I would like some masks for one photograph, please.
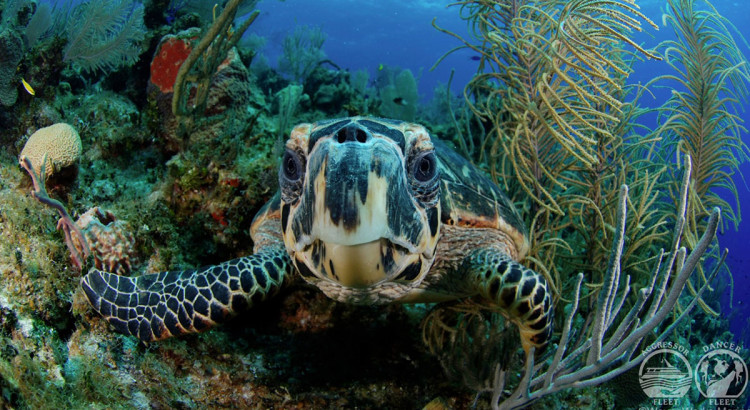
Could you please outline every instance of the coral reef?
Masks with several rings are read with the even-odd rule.
[[[470,133],[460,146],[476,148],[470,155],[485,160],[492,175],[518,200],[527,203],[527,223],[533,227],[531,259],[537,269],[548,273],[557,283],[568,282],[581,270],[590,274],[592,283],[599,283],[613,236],[605,234],[604,227],[614,225],[617,186],[627,182],[634,193],[650,189],[643,183],[664,170],[648,168],[643,155],[648,139],[625,137],[632,133],[634,111],[624,102],[628,66],[622,58],[628,47],[635,47],[642,55],[651,58],[656,56],[634,44],[625,34],[641,27],[641,21],[654,26],[642,13],[624,3],[574,2],[552,1],[538,4],[525,1],[520,7],[505,7],[506,1],[490,2],[464,2],[462,6],[484,40],[477,45],[466,41],[465,46],[481,54],[480,66],[485,67],[466,87],[467,104],[484,125],[483,140],[476,144]],[[635,226],[658,227],[665,216],[649,213],[652,203],[642,203],[636,214],[653,218],[634,217],[630,232],[641,237],[635,244],[659,246],[656,238],[665,234],[645,230],[635,233]],[[625,255],[625,265],[635,265],[657,249],[631,249]],[[585,255],[582,263],[559,263],[563,260],[575,261],[582,248]],[[571,234],[562,242],[560,232],[571,229]]]
[[[533,266],[569,288],[578,271],[585,272],[590,285],[598,287],[613,237],[605,229],[614,225],[616,186],[627,183],[639,201],[633,202],[634,214],[629,220],[628,233],[632,240],[624,255],[624,265],[639,271],[634,281],[642,286],[649,278],[643,263],[665,246],[668,233],[663,227],[674,223],[677,192],[671,157],[657,154],[672,152],[671,145],[657,129],[653,134],[637,128],[638,118],[646,111],[638,106],[643,89],[636,92],[625,82],[631,67],[625,57],[630,47],[646,58],[660,58],[656,52],[643,49],[628,38],[627,33],[640,29],[642,22],[654,26],[630,1],[604,3],[551,1],[541,4],[524,3],[518,7],[500,6],[508,2],[461,2],[469,21],[484,40],[476,44],[465,40],[463,46],[479,53],[481,70],[466,87],[466,102],[482,123],[484,130],[476,134],[463,132],[459,147],[473,147],[472,157],[484,159],[497,181],[505,186],[511,195],[527,207],[526,220],[533,229],[532,250],[529,258]],[[710,208],[704,206],[699,214],[693,211],[698,203],[695,197],[689,204],[688,220],[705,220]],[[685,231],[690,246],[697,242],[697,229],[688,227]],[[722,164],[702,165],[721,173]],[[732,145],[720,144],[726,154]],[[708,170],[695,170],[704,175]]]
[[[148,146],[152,136],[139,126],[140,112],[136,104],[125,96],[108,91],[93,92],[79,97],[71,96],[62,99],[67,103],[78,106],[77,120],[82,126],[81,138],[86,148],[84,155],[88,161],[106,160],[110,161],[123,159],[131,152],[136,152]]]
[[[624,185],[620,190],[614,246],[603,284],[605,288],[598,294],[595,310],[587,316],[583,325],[576,319],[584,274],[579,274],[560,340],[552,360],[544,360],[535,367],[534,349],[526,353],[523,377],[518,379],[513,365],[504,335],[506,331],[502,325],[475,318],[478,314],[470,309],[456,312],[466,317],[458,319],[459,325],[445,323],[441,315],[433,316],[426,323],[425,340],[435,352],[440,352],[443,363],[464,376],[471,375],[470,383],[479,391],[485,390],[491,393],[492,408],[519,408],[550,394],[567,388],[595,386],[623,374],[643,361],[648,352],[635,353],[642,339],[656,330],[655,343],[662,341],[684,320],[701,299],[701,294],[709,287],[706,283],[689,302],[680,315],[669,324],[663,323],[673,310],[688,280],[715,237],[720,215],[719,207],[713,210],[705,232],[689,255],[680,243],[686,221],[690,173],[690,158],[686,158],[685,171],[681,185],[678,221],[674,228],[669,251],[662,250],[654,265],[649,285],[641,290],[636,301],[627,314],[616,320],[630,290],[630,275],[624,282],[624,290],[619,290],[627,213],[628,186]],[[475,360],[466,360],[467,340],[472,340],[484,349],[469,349]],[[507,396],[504,389],[511,380],[515,390]],[[458,335],[444,335],[456,327]],[[486,363],[495,363],[494,374],[490,373],[491,367]],[[719,264],[710,277],[717,276]],[[669,279],[674,267],[676,278]]]
[[[630,0],[610,2],[524,2],[500,1],[466,1],[458,4],[477,38],[465,39],[443,29],[463,42],[454,51],[466,48],[480,54],[477,73],[465,89],[466,103],[483,126],[460,133],[459,147],[474,158],[483,161],[493,175],[525,209],[524,214],[534,236],[528,262],[538,270],[547,273],[558,288],[559,299],[568,301],[583,277],[587,284],[589,302],[581,306],[583,317],[589,317],[610,288],[602,274],[612,267],[610,252],[618,238],[617,185],[630,185],[629,215],[623,229],[628,239],[621,255],[622,270],[630,274],[627,285],[648,290],[654,274],[647,261],[661,258],[661,249],[670,249],[669,231],[679,225],[677,237],[688,249],[696,249],[714,206],[727,210],[727,204],[710,199],[709,189],[697,190],[699,183],[685,180],[691,164],[674,167],[674,153],[696,154],[694,173],[703,183],[718,182],[746,156],[747,148],[739,141],[733,107],[723,105],[742,100],[748,79],[741,54],[734,48],[714,47],[710,44],[735,44],[725,25],[710,4],[707,11],[694,13],[691,1],[671,2],[665,18],[677,26],[679,42],[661,45],[665,58],[676,71],[686,70],[685,75],[665,75],[662,80],[676,80],[689,91],[674,91],[672,100],[662,108],[662,127],[653,131],[637,126],[640,116],[647,111],[638,105],[645,89],[635,89],[625,81],[632,68],[632,55],[661,60],[659,52],[646,50],[628,38],[642,23],[655,26]],[[699,288],[706,288],[709,281],[703,267],[722,263],[716,241],[706,245],[706,261],[696,264],[697,280],[684,283],[691,295],[690,301],[674,299],[675,316],[696,304],[708,313],[717,314],[701,300]],[[507,405],[520,405],[537,393],[543,397],[546,387],[537,390],[524,379],[511,382],[523,386],[509,397],[494,389],[493,406],[508,397]],[[722,89],[730,84],[740,84],[737,93],[721,100]],[[697,61],[715,61],[712,71]],[[697,113],[696,106],[717,108]],[[565,341],[561,341],[558,353],[566,352]],[[676,135],[689,140],[675,145]],[[548,371],[545,386],[554,378]],[[505,380],[509,372],[497,378]],[[566,384],[560,380],[551,385]]]
[[[23,42],[20,36],[12,30],[8,28],[4,28],[0,33],[0,104],[7,106],[13,105],[16,101],[17,95],[16,68],[23,55]]]
[[[417,92],[419,73],[387,66],[349,73],[325,58],[325,33],[307,26],[289,34],[282,67],[272,68],[260,51],[261,37],[247,42],[254,1],[230,1],[226,5],[184,0],[83,2],[86,8],[49,7],[45,2],[4,1],[0,36],[0,120],[4,129],[0,140],[0,408],[354,408],[482,408],[507,402],[538,407],[615,407],[635,403],[632,367],[644,345],[666,335],[684,345],[730,338],[715,296],[702,293],[721,257],[714,244],[707,262],[686,258],[706,229],[713,206],[720,206],[726,222],[739,222],[739,206],[716,200],[716,185],[748,155],[739,139],[748,65],[714,9],[686,0],[670,0],[665,18],[678,33],[678,40],[647,51],[629,40],[633,31],[652,25],[632,1],[461,1],[459,7],[476,38],[461,44],[479,58],[477,74],[466,90],[466,99],[451,94],[451,82],[437,90],[429,108],[420,103]],[[117,334],[91,308],[80,293],[80,272],[94,266],[127,274],[190,269],[252,253],[248,230],[255,213],[276,191],[281,140],[295,123],[360,114],[418,120],[489,173],[512,195],[534,237],[527,263],[544,272],[556,287],[558,343],[543,356],[525,356],[517,344],[518,334],[496,313],[475,305],[370,307],[339,304],[299,282],[222,327],[205,333],[147,345]],[[640,98],[647,91],[627,85],[633,58],[663,57],[677,71],[648,87],[674,80],[675,97],[660,111],[661,127],[651,131],[639,126]],[[78,131],[77,183],[55,181],[54,149],[40,147],[41,157],[22,149],[28,135],[57,123],[68,123]],[[692,173],[682,235],[672,238],[681,220],[679,206],[687,167],[672,161],[690,156]],[[96,14],[106,18],[112,36],[84,39],[84,32],[103,34],[90,24]],[[696,293],[675,295],[694,261],[700,273],[686,282]],[[36,90],[34,97],[22,90],[22,77]],[[620,185],[630,186],[624,213]],[[598,381],[597,376],[611,381],[599,387],[578,388]],[[645,319],[651,314],[668,317],[660,324]],[[661,258],[660,277],[650,268]],[[695,122],[716,125],[713,129],[695,127]],[[99,52],[119,59],[94,59]],[[639,311],[640,323],[625,314]],[[695,392],[690,403],[705,403]],[[689,251],[674,250],[679,242]]]
[[[31,328],[38,322],[45,323],[56,329],[63,329],[72,324],[69,308],[70,297],[78,286],[75,280],[71,281],[71,277],[75,278],[75,271],[70,268],[70,260],[66,252],[65,241],[55,228],[59,216],[53,209],[41,206],[27,194],[27,188],[21,188],[24,175],[15,157],[4,149],[0,155],[0,200],[4,204],[0,211],[0,234],[4,239],[0,244],[0,280],[4,284],[0,289],[0,302],[5,312],[3,317],[12,317],[15,323]],[[11,329],[4,329],[6,337],[15,327]]]
[[[705,227],[705,218],[711,208],[720,207],[724,212],[724,226],[731,222],[737,230],[741,216],[738,191],[732,176],[739,173],[740,164],[749,159],[750,150],[740,136],[744,128],[740,112],[748,97],[747,85],[750,80],[750,63],[742,53],[728,29],[728,20],[714,11],[700,9],[694,0],[670,0],[664,18],[675,31],[678,40],[662,42],[659,47],[675,74],[655,78],[649,84],[672,83],[673,91],[671,98],[659,111],[660,115],[659,126],[652,133],[664,141],[661,159],[663,163],[674,156],[687,155],[693,159],[694,174],[691,184],[692,198],[685,238],[687,245],[695,244],[701,230]],[[733,208],[720,193],[726,188],[736,200]],[[716,317],[720,314],[703,302],[701,307]],[[679,188],[673,183],[670,187],[670,196],[674,197]],[[689,291],[695,295],[695,288],[689,283]]]

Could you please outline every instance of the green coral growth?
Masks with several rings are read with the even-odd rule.
[[[407,69],[396,69],[388,67],[380,71],[378,80],[379,88],[379,94],[381,99],[380,114],[386,117],[408,121],[414,121],[416,117],[418,99],[417,86],[417,82],[411,70]]]
[[[313,71],[326,57],[326,55],[322,48],[327,36],[318,26],[299,25],[283,40],[283,52],[278,61],[279,71],[285,74],[297,84],[303,84]]]

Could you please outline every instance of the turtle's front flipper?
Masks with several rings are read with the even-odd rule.
[[[505,316],[518,325],[523,347],[527,353],[533,345],[539,354],[547,345],[552,333],[553,312],[550,288],[543,276],[516,262],[507,255],[495,249],[481,249],[474,252],[466,262],[470,266],[466,266],[470,281],[474,283],[480,295],[501,308]]]
[[[81,285],[91,305],[114,326],[118,332],[133,335],[144,341],[155,341],[181,334],[202,331],[265,298],[279,288],[290,265],[288,256],[283,247],[195,270],[164,272],[144,275],[133,278],[121,276],[93,269],[82,279]]]

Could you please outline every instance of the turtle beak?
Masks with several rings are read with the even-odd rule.
[[[385,239],[381,239],[357,245],[342,245],[334,243],[325,243],[328,264],[323,270],[331,279],[344,286],[356,288],[366,288],[392,278],[400,272],[407,266],[419,260],[419,255],[408,253],[402,248],[400,253],[394,244]]]

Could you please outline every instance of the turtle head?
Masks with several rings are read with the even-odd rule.
[[[385,299],[396,299],[420,283],[432,265],[440,229],[439,185],[438,164],[431,138],[422,126],[396,121],[359,117],[354,117],[296,126],[287,142],[279,174],[283,236],[286,248],[301,275],[331,296],[340,300],[368,302]]]

